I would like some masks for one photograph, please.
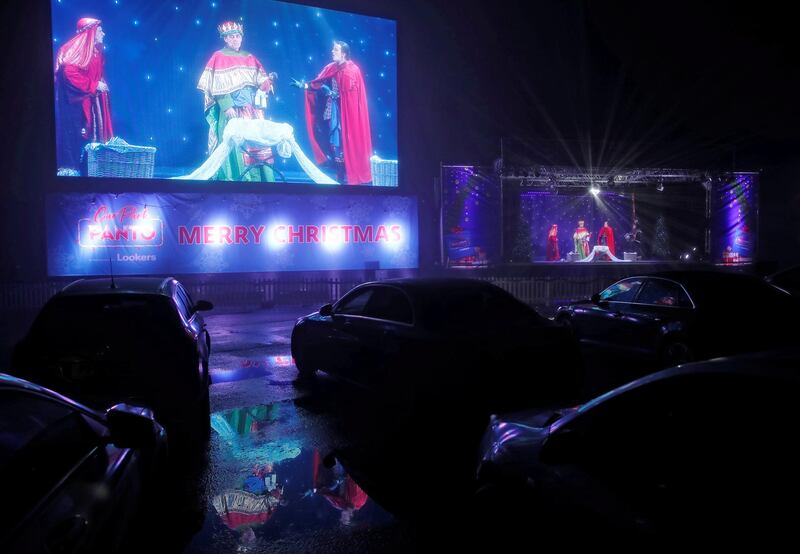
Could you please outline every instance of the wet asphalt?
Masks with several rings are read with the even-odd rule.
[[[183,551],[189,553],[224,552],[401,552],[415,551],[415,524],[395,516],[368,495],[334,455],[362,441],[342,429],[341,412],[336,408],[337,399],[350,398],[357,406],[360,392],[321,374],[311,388],[293,384],[297,374],[290,352],[290,333],[296,318],[314,310],[309,308],[293,307],[232,314],[212,314],[206,318],[212,340],[211,373],[212,434],[198,473],[199,528],[192,535]]]

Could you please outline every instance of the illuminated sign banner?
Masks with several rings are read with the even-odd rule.
[[[48,271],[52,276],[106,275],[112,266],[114,273],[120,275],[289,271],[379,268],[384,269],[413,268],[418,266],[417,206],[415,198],[391,196],[272,195],[244,194],[160,194],[129,193],[115,194],[66,193],[47,195]]]

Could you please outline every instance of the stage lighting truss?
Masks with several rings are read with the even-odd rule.
[[[671,183],[698,182],[708,191],[712,182],[707,171],[661,168],[639,168],[631,169],[597,168],[586,169],[560,166],[540,166],[506,167],[500,176],[503,181],[516,182],[523,186],[534,187],[559,188],[582,187],[612,189],[616,187],[624,187],[646,185],[655,186],[656,190],[663,191],[665,186]],[[730,174],[719,174],[716,179],[723,180],[730,178]]]

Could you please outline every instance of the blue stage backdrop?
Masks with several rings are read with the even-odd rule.
[[[443,166],[441,175],[442,187],[442,232],[444,265],[448,267],[465,267],[482,266],[500,261],[500,182],[490,169],[473,166]]]
[[[397,185],[397,56],[396,21],[270,0],[51,0],[54,70],[59,49],[75,36],[80,18],[100,19],[105,35],[102,46],[114,136],[134,146],[155,147],[153,178],[168,178],[190,174],[208,158],[209,126],[204,109],[204,97],[197,85],[212,54],[225,46],[216,26],[227,19],[244,24],[241,49],[254,55],[267,73],[276,72],[278,77],[263,114],[266,119],[290,125],[301,150],[313,160],[313,151],[306,125],[305,92],[289,85],[292,79],[311,81],[332,59],[333,40],[345,41],[350,47],[350,58],[361,70],[368,109],[372,151],[374,185]],[[110,167],[110,160],[101,157],[97,167],[79,169],[82,175],[101,176],[149,177],[146,170],[126,171],[127,165]],[[294,157],[284,158],[274,153],[274,165],[288,182],[313,182]],[[59,96],[78,101],[56,85],[57,130],[60,145],[69,125],[67,112],[80,105],[63,108],[64,116],[59,116]],[[115,152],[131,157],[141,154],[133,163],[147,166],[146,152],[117,145]],[[351,130],[343,129],[342,145],[345,155],[355,127],[347,122]],[[59,175],[75,175],[69,171],[59,145]],[[337,180],[337,168],[316,162],[331,179]],[[80,147],[93,140],[83,136]],[[90,99],[102,98],[95,90]],[[351,79],[344,86],[358,86]],[[84,135],[93,132],[83,126]]]
[[[198,193],[154,194],[131,193],[113,194],[54,193],[47,196],[46,213],[49,222],[47,248],[49,274],[53,276],[107,275],[113,265],[113,272],[120,275],[375,269],[417,268],[418,264],[418,224],[416,198],[400,196],[279,195]]]
[[[553,224],[557,225],[558,231],[559,259],[566,259],[568,253],[574,249],[573,234],[579,220],[583,220],[585,226],[591,234],[590,245],[597,244],[598,233],[606,220],[613,230],[617,249],[617,256],[621,258],[624,248],[624,234],[630,231],[632,220],[632,193],[605,193],[597,197],[585,192],[577,193],[558,193],[547,191],[531,191],[522,193],[520,211],[521,224],[512,240],[512,254],[517,261],[544,261],[546,256],[546,246],[549,232]],[[531,258],[526,260],[526,254]]]

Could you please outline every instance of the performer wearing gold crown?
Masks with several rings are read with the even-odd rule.
[[[578,225],[573,235],[574,245],[574,250],[578,255],[580,260],[589,256],[589,242],[591,234],[585,226],[583,220],[579,220]]]
[[[62,46],[58,51],[55,70],[56,90],[57,161],[60,175],[78,176],[82,147],[88,142],[108,142],[113,136],[108,87],[105,81],[103,43],[105,34],[98,19],[84,17],[77,22],[76,35]]]
[[[227,21],[218,26],[218,31],[226,46],[210,57],[196,87],[204,93],[204,111],[209,124],[208,145],[208,155],[216,148],[222,138],[226,123],[232,118],[264,119],[264,110],[267,106],[267,94],[273,92],[273,84],[277,77],[275,72],[267,74],[263,66],[254,55],[241,49],[244,30],[241,22]],[[233,151],[217,175],[218,180],[240,180],[248,165],[261,164],[257,169],[247,172],[244,181],[274,181],[272,169],[262,163],[272,161],[272,152],[270,147],[247,147],[245,151]]]

